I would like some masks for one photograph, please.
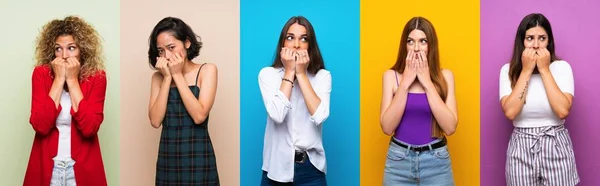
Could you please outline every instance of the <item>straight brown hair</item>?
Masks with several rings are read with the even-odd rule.
[[[406,24],[402,33],[397,60],[393,67],[391,69],[399,73],[403,73],[406,65],[406,59],[408,52],[407,47],[408,35],[414,30],[419,30],[425,33],[428,43],[428,52],[427,57],[429,68],[429,72],[433,83],[442,100],[446,101],[448,92],[447,83],[441,72],[439,54],[438,39],[434,28],[431,22],[425,18],[421,17],[412,17]],[[442,138],[444,134],[436,120],[433,117],[432,128],[432,136],[438,138]]]

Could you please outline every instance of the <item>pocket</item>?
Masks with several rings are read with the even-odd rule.
[[[406,158],[407,149],[405,149],[396,145],[396,144],[391,143],[387,153],[387,159],[389,160],[396,161],[400,161]]]
[[[450,155],[448,150],[447,146],[443,147],[442,147],[434,150],[434,156],[440,159],[448,159]]]

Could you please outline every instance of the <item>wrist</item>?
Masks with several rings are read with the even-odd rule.
[[[79,83],[78,82],[78,78],[76,77],[72,77],[74,78],[66,78],[66,80],[65,80],[67,84]]]

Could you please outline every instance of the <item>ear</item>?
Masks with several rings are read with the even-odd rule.
[[[186,39],[184,44],[186,49],[189,49],[191,45],[191,43],[189,39]]]

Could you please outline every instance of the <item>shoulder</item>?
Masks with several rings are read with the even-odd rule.
[[[450,82],[451,80],[453,83],[454,79],[454,75],[452,71],[448,69],[443,69],[441,70],[443,77],[444,77],[446,81]]]
[[[315,75],[315,77],[325,77],[329,76],[330,78],[331,74],[330,71],[329,71],[325,69],[320,69]]]
[[[34,75],[46,74],[50,74],[51,70],[50,66],[48,65],[37,65],[39,66],[35,66],[33,72]]]
[[[508,73],[508,72],[510,68],[510,64],[508,63],[507,63],[503,65],[501,69],[501,73]]]
[[[559,60],[552,62],[550,65],[555,68],[561,68],[559,69],[565,68],[569,68],[569,69],[571,68],[570,64],[566,61],[562,60]]]
[[[216,64],[212,63],[203,63],[205,64],[200,64],[199,69],[202,77],[211,77],[216,76],[218,72],[218,68],[217,68]]]
[[[268,66],[270,67],[265,67],[261,69],[259,73],[259,77],[263,77],[272,76],[277,74],[284,69],[280,68],[276,68],[272,67]]]
[[[93,82],[102,81],[106,82],[107,76],[105,71],[103,70],[98,70],[88,77],[83,80],[85,81],[89,81]]]
[[[200,65],[199,69],[200,67],[203,69],[200,69],[201,71],[206,72],[216,72],[218,69],[216,65],[217,64],[211,63],[203,63],[205,64],[200,64]]]

